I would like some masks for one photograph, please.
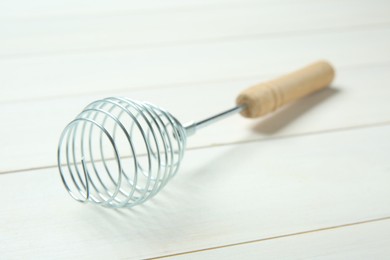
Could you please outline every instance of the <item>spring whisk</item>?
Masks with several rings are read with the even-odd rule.
[[[320,61],[283,77],[269,82],[256,85],[243,91],[237,98],[237,106],[233,108],[204,120],[183,125],[167,111],[151,104],[120,97],[112,97],[96,101],[90,104],[72,121],[65,128],[61,135],[58,148],[58,166],[62,180],[69,194],[79,202],[88,202],[107,207],[132,207],[144,202],[158,193],[178,171],[186,145],[187,137],[193,134],[199,129],[232,114],[240,112],[244,116],[253,118],[266,114],[287,103],[327,86],[334,79],[334,71],[330,64]]]

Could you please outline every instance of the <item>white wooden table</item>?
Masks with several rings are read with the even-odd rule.
[[[132,259],[165,257],[189,259],[293,259],[310,258],[353,259],[390,259],[390,2],[386,0],[359,1],[349,0],[292,1],[250,0],[90,1],[17,0],[0,2],[0,201],[0,259]],[[337,77],[331,88],[306,98],[260,120],[248,120],[237,115],[201,131],[189,141],[187,151],[179,173],[160,194],[145,204],[130,210],[113,210],[75,203],[63,188],[56,166],[56,151],[59,135],[65,125],[89,102],[105,96],[126,96],[155,103],[167,109],[183,121],[201,118],[231,107],[238,92],[253,83],[269,79],[322,58],[329,60],[336,67]]]

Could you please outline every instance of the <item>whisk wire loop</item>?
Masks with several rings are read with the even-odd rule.
[[[132,207],[145,201],[157,194],[177,172],[184,153],[186,142],[186,133],[181,123],[168,112],[151,104],[138,102],[127,98],[120,98],[113,97],[91,102],[74,120],[67,125],[61,135],[58,150],[58,165],[62,180],[67,190],[73,198],[81,202],[88,202],[108,207]]]

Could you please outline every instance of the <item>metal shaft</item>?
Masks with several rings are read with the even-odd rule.
[[[186,132],[186,135],[189,136],[193,135],[197,132],[196,131],[209,125],[213,123],[228,117],[232,115],[240,112],[246,108],[246,105],[240,105],[215,115],[200,121],[196,122],[192,121],[185,124],[184,123],[184,128]]]

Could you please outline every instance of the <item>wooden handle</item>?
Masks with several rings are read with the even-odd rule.
[[[258,84],[242,91],[236,100],[237,105],[247,104],[247,108],[240,113],[245,117],[254,118],[267,114],[288,103],[295,100],[326,87],[332,82],[335,74],[333,67],[327,62],[323,61],[319,61],[294,72],[273,80],[263,83]]]

